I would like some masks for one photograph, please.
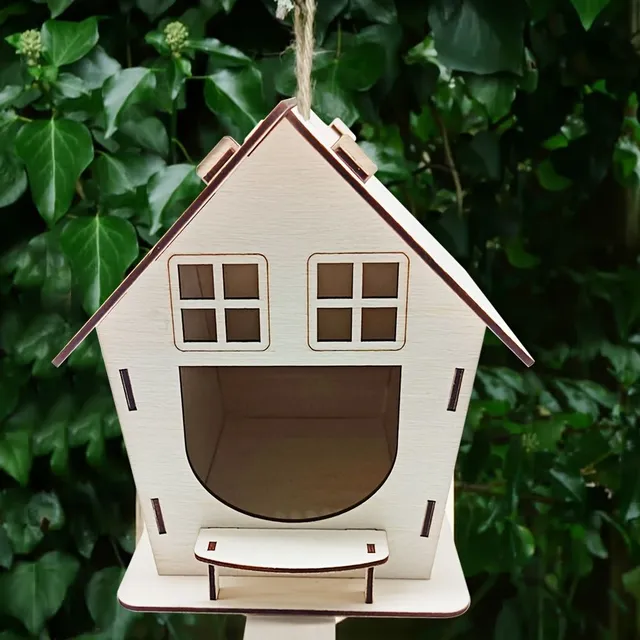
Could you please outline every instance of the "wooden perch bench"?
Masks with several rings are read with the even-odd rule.
[[[365,603],[373,603],[374,566],[386,563],[390,555],[385,531],[370,530],[248,529],[218,528],[206,528],[200,530],[194,549],[196,559],[208,564],[209,576],[210,600],[219,599],[218,576],[215,566],[262,572],[292,574],[328,573],[360,569],[366,569],[365,592]]]

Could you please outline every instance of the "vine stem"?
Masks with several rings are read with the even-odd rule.
[[[430,109],[442,136],[446,163],[451,173],[454,182],[458,212],[461,217],[463,216],[463,205],[464,195],[460,178],[458,171],[456,167],[447,131],[441,116],[434,104],[430,103]]]
[[[486,495],[496,497],[504,497],[505,493],[502,486],[485,485],[455,481],[455,487],[463,492],[474,493],[482,495]],[[537,502],[547,504],[556,504],[558,501],[550,497],[537,494],[527,494],[520,496],[520,499],[532,502]]]
[[[184,156],[187,161],[191,164],[195,164],[195,163],[191,157],[182,143],[176,138],[172,138],[171,141],[174,144],[180,149]]]
[[[176,101],[174,101],[172,105],[171,122],[171,133],[170,137],[171,147],[171,163],[175,164],[177,160],[176,156],[177,128],[177,122],[178,114],[177,110]]]

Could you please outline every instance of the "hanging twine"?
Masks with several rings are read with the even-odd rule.
[[[299,111],[307,121],[310,117],[312,97],[312,89],[311,74],[313,62],[314,44],[314,20],[316,8],[316,0],[277,0],[277,7],[276,14],[279,19],[283,19],[293,7],[294,13],[294,26],[297,92],[296,96]]]

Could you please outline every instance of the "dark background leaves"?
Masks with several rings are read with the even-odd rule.
[[[637,638],[640,589],[640,436],[639,428],[640,334],[640,126],[637,119],[639,11],[635,0],[320,0],[314,61],[315,109],[326,121],[338,116],[355,129],[362,146],[379,165],[378,175],[424,225],[465,265],[537,358],[536,367],[525,371],[494,337],[487,337],[457,466],[457,542],[472,594],[471,612],[453,621],[349,620],[339,626],[340,640],[400,638],[528,640]],[[134,490],[95,336],[84,343],[60,371],[49,360],[202,188],[192,168],[225,133],[241,140],[279,100],[295,91],[290,21],[276,21],[273,0],[8,0],[0,12],[0,638],[239,638],[241,618],[132,614],[115,605],[115,591],[133,548]]]

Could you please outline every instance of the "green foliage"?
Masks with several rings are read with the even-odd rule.
[[[328,122],[337,116],[354,129],[363,148],[378,165],[378,177],[467,268],[538,360],[528,372],[488,334],[462,440],[457,469],[457,544],[472,593],[471,611],[455,621],[348,620],[339,627],[340,640],[390,638],[530,640],[629,640],[640,636],[640,270],[640,124],[637,117],[640,65],[637,53],[637,6],[623,0],[322,0],[317,6],[313,109]],[[0,640],[32,637],[93,639],[240,638],[240,624],[232,617],[134,614],[118,606],[114,595],[133,546],[134,489],[95,335],[90,337],[59,371],[50,364],[55,354],[203,188],[193,167],[224,134],[241,141],[280,99],[296,92],[289,22],[275,20],[273,0],[95,0],[15,0],[0,7]]]

